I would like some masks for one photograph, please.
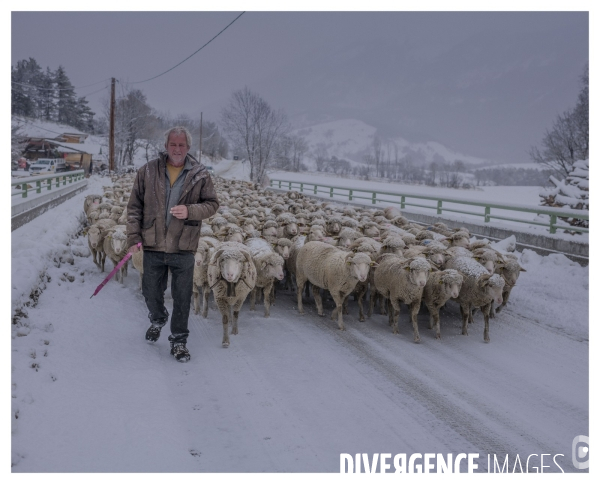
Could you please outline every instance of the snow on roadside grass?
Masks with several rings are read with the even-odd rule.
[[[508,304],[522,316],[541,325],[559,330],[579,339],[588,340],[589,336],[589,266],[584,267],[560,254],[551,254],[547,256],[542,256],[531,250],[525,249],[520,258],[520,263],[527,271],[521,273],[516,285],[511,294]]]
[[[30,304],[31,296],[44,287],[45,283],[45,274],[48,268],[60,263],[61,257],[64,264],[73,258],[73,251],[78,253],[74,255],[84,255],[90,251],[86,246],[70,247],[70,241],[81,228],[79,214],[83,215],[83,202],[87,194],[91,193],[102,192],[102,184],[107,182],[97,177],[88,178],[88,188],[65,202],[34,219],[11,233],[11,308],[12,312]]]

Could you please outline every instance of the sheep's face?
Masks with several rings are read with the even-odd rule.
[[[369,227],[364,230],[364,235],[370,237],[375,238],[373,237],[378,237],[380,236],[380,232],[378,228],[373,226],[371,227]]]
[[[429,255],[429,258],[433,263],[437,265],[441,265],[445,262],[445,258],[443,253],[437,253]]]
[[[419,287],[425,287],[431,270],[422,269],[420,268],[416,269],[412,269],[409,267],[406,269],[410,271],[409,278],[412,284]]]
[[[451,246],[469,248],[470,244],[469,238],[465,237],[461,237],[457,239],[452,241]]]
[[[199,247],[194,256],[195,261],[195,265],[199,267],[207,260],[208,256],[207,250],[203,247]]]
[[[224,279],[229,282],[236,282],[239,278],[241,274],[243,267],[243,263],[236,259],[232,258],[228,258],[224,259],[220,259],[219,266],[221,274]]]
[[[453,283],[451,284],[446,284],[446,293],[450,295],[450,297],[454,299],[458,298],[462,284],[458,283]]]
[[[330,234],[337,234],[340,232],[341,228],[341,227],[340,223],[336,222],[331,222],[333,223],[328,224],[328,230]]]
[[[244,242],[244,238],[242,233],[240,232],[233,232],[235,233],[231,233],[225,237],[225,241],[229,241],[242,243]]]
[[[358,281],[363,282],[367,280],[371,266],[369,262],[367,261],[352,259],[350,262],[351,272],[354,278],[358,279]]]
[[[277,254],[278,254],[285,260],[289,258],[289,249],[291,249],[287,246],[277,245],[275,245],[274,249]]]
[[[319,226],[312,226],[310,230],[308,237],[308,241],[321,241],[324,239],[325,235],[322,228]]]
[[[488,260],[484,262],[482,261],[479,262],[482,263],[482,264],[490,274],[493,274],[495,269],[494,264],[495,263],[491,260]]]
[[[285,233],[291,236],[294,236],[298,234],[298,227],[296,223],[291,223],[286,225],[285,224],[284,229]]]
[[[97,248],[101,238],[101,234],[99,229],[96,227],[92,227],[88,232],[88,239],[90,244],[92,248],[96,249]]]
[[[265,273],[267,278],[275,278],[280,281],[284,279],[283,264],[269,264],[265,262],[262,269]]]
[[[127,250],[126,243],[126,238],[124,237],[113,236],[112,238],[111,236],[111,243],[113,250],[117,256],[118,255],[119,255]]]
[[[488,285],[486,288],[486,292],[489,297],[498,305],[502,304],[503,299],[502,296],[502,287],[496,286],[492,286]]]
[[[253,222],[246,222],[242,227],[245,232],[253,232],[256,228]]]
[[[336,244],[340,247],[348,248],[352,243],[354,239],[350,237],[340,237],[338,240],[338,244]]]
[[[526,271],[519,266],[518,268],[510,267],[504,267],[500,268],[498,272],[502,275],[507,284],[511,285],[515,285],[517,281],[521,271]]]
[[[277,235],[277,229],[274,227],[271,227],[263,229],[262,234],[265,238],[270,237],[276,237]]]

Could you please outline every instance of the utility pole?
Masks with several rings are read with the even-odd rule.
[[[114,151],[115,113],[115,78],[111,78],[111,89],[110,112],[110,119],[109,142],[109,173],[114,170]]]
[[[203,120],[202,122],[203,117],[203,113],[201,111],[200,129],[199,148],[199,160],[197,161],[201,162],[202,150],[202,126]]]

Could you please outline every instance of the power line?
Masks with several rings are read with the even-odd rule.
[[[148,79],[141,81],[132,82],[131,84],[137,84],[149,81],[157,78],[169,72],[185,62],[196,54],[209,44],[228,28],[243,15],[245,11],[239,15],[230,23],[223,29],[200,48],[179,63],[167,70],[162,73]]]

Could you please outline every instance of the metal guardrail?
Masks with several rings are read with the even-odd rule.
[[[85,170],[77,170],[69,172],[45,176],[40,177],[36,175],[28,177],[24,177],[19,181],[13,182],[11,183],[12,191],[11,196],[17,196],[21,195],[22,198],[27,198],[29,193],[34,191],[38,194],[42,193],[42,190],[50,190],[54,187],[58,188],[62,185],[65,186],[74,182],[81,180],[85,178]],[[29,185],[33,185],[35,182],[35,188],[29,188]]]
[[[331,198],[335,195],[345,197],[350,201],[357,199],[368,200],[373,204],[384,202],[399,204],[401,209],[408,207],[416,207],[435,210],[438,216],[445,212],[450,212],[483,217],[486,224],[494,219],[548,227],[551,234],[555,234],[557,229],[589,233],[589,228],[558,224],[558,218],[572,218],[589,221],[589,211],[569,209],[557,209],[550,207],[524,206],[520,205],[488,203],[461,199],[437,197],[360,189],[303,182],[270,179],[270,186],[303,192],[311,192],[315,195],[319,193],[327,193]],[[492,209],[541,215],[548,215],[550,219],[549,223],[545,223],[493,214]],[[484,207],[483,213],[456,209],[449,207],[444,207],[443,203],[448,203],[469,206]],[[426,205],[412,202],[410,199],[435,201],[436,205]],[[391,200],[378,196],[399,197],[399,199]],[[340,189],[346,193],[339,193]]]

